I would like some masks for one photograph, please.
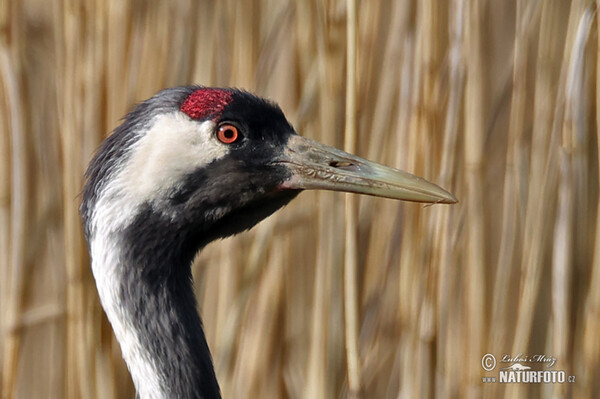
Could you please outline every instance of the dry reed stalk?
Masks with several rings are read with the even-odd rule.
[[[465,294],[466,306],[466,319],[465,350],[468,358],[475,359],[483,353],[483,339],[485,332],[484,310],[486,301],[484,273],[485,259],[485,239],[483,203],[482,163],[484,136],[484,119],[485,111],[481,99],[484,93],[481,27],[484,5],[477,1],[468,1],[466,15],[465,49],[467,65],[465,95],[465,161],[465,170],[467,189],[465,201],[467,210],[467,238],[465,276],[467,285]],[[481,395],[480,374],[479,364],[471,363],[461,380],[461,397],[477,397]]]
[[[10,198],[11,194],[10,187],[10,155],[9,128],[10,112],[6,94],[5,74],[0,72],[0,91],[3,95],[0,96],[0,133],[0,166],[0,265],[9,265],[10,259]],[[8,297],[10,276],[9,278],[10,269],[8,267],[0,268],[0,343],[6,342],[7,326],[6,313]],[[0,65],[4,65],[5,63],[7,49],[5,34],[0,37]],[[7,12],[2,5],[0,8],[0,25],[3,25],[6,20],[4,16]],[[3,364],[4,354],[4,347],[0,352],[0,364]],[[2,381],[4,378],[3,367],[1,367]],[[1,66],[0,71],[4,70]]]
[[[6,79],[8,78],[6,68],[9,62],[8,31],[9,15],[8,2],[1,2],[0,7],[0,161],[0,265],[9,265],[10,257],[10,198],[11,194],[10,183],[10,143],[9,139],[10,123],[10,114],[8,91]],[[4,343],[7,330],[7,323],[5,311],[6,307],[10,268],[6,267],[0,267],[0,343]],[[4,353],[4,347],[0,351],[0,365],[3,365]],[[3,367],[0,367],[0,381],[4,380]]]
[[[10,159],[11,163],[5,175],[10,175],[10,210],[8,227],[10,231],[9,250],[6,255],[9,260],[5,267],[5,274],[3,320],[4,336],[2,352],[2,399],[14,397],[16,390],[18,358],[22,340],[22,332],[18,328],[26,280],[26,266],[25,259],[27,228],[27,213],[29,206],[29,191],[27,185],[28,181],[27,146],[23,117],[21,90],[18,84],[17,71],[20,65],[14,63],[14,54],[22,39],[15,25],[10,22],[20,10],[17,3],[10,3],[4,10],[0,24],[5,27],[0,53],[0,76],[5,93],[7,109],[7,122],[9,126]],[[11,34],[10,42],[5,35]]]
[[[570,303],[568,296],[571,284],[571,277],[568,272],[569,264],[572,260],[573,218],[573,209],[574,200],[571,196],[573,191],[572,182],[573,172],[568,149],[563,148],[560,157],[560,176],[558,202],[558,213],[554,233],[555,245],[553,251],[552,276],[552,295],[553,319],[550,327],[552,334],[552,345],[548,345],[552,351],[553,355],[562,360],[560,364],[569,364],[566,345],[570,335],[568,329],[570,313],[569,309]],[[565,397],[567,386],[555,386],[553,397],[561,398]]]
[[[562,144],[560,150],[560,170],[558,194],[558,212],[554,232],[554,241],[552,271],[552,326],[552,351],[559,360],[563,367],[571,369],[573,363],[568,348],[572,337],[568,328],[572,316],[570,311],[572,299],[572,274],[577,257],[574,252],[574,242],[573,232],[577,206],[585,209],[586,194],[574,196],[582,192],[576,186],[580,179],[587,180],[587,171],[582,166],[584,153],[583,143],[587,142],[586,114],[588,107],[585,88],[590,86],[585,80],[584,62],[585,50],[592,24],[594,10],[588,6],[581,16],[571,51],[568,74],[566,83],[565,112]],[[553,397],[564,397],[568,394],[570,386],[555,385],[553,391]]]
[[[356,218],[357,204],[355,197],[351,195],[345,195],[345,223],[344,284],[345,334],[349,398],[361,398],[361,365],[358,339],[359,329],[358,281],[357,236],[357,222]],[[353,154],[356,150],[357,132],[356,119],[357,97],[357,79],[356,75],[357,53],[357,7],[356,0],[347,0],[346,5],[347,18],[346,76],[346,95],[344,149]]]
[[[9,17],[9,2],[1,2],[0,7],[0,131],[0,239],[0,265],[10,265],[10,214],[11,210],[10,201],[11,193],[10,176],[10,99],[8,93],[9,85],[14,84],[6,80],[12,77],[10,64],[8,31]],[[10,273],[10,267],[0,267],[0,343],[5,343],[8,327],[6,316],[6,312],[8,300]],[[0,366],[0,387],[4,385],[4,367]],[[4,344],[0,351],[0,365],[4,364]],[[13,380],[11,376],[6,379]]]
[[[438,264],[437,319],[436,323],[438,331],[437,344],[439,350],[436,354],[436,374],[443,376],[435,389],[436,396],[443,397],[455,396],[459,389],[459,377],[453,364],[460,352],[454,343],[457,341],[456,328],[452,321],[452,315],[455,311],[448,299],[454,296],[452,267],[454,259],[453,249],[454,245],[451,239],[454,226],[453,209],[443,208],[436,209],[437,213],[432,219],[437,221],[433,242],[436,253],[432,260],[432,264]],[[454,0],[450,5],[449,48],[449,77],[448,100],[444,124],[444,137],[440,167],[439,182],[441,186],[449,188],[453,187],[452,181],[455,174],[456,149],[457,145],[459,124],[464,92],[464,84],[466,68],[464,56],[465,30],[465,0]]]
[[[585,302],[585,320],[584,324],[582,349],[583,355],[578,358],[583,361],[584,365],[583,384],[584,388],[579,391],[580,397],[592,397],[593,393],[599,389],[598,372],[600,369],[600,342],[598,339],[598,331],[600,331],[600,201],[597,201],[596,219],[595,228],[595,242],[593,246],[593,260],[592,258],[589,292]],[[600,35],[598,35],[598,25],[600,14],[596,11],[596,33],[598,42],[596,48],[596,136],[596,144],[600,150],[600,102],[597,101],[600,96],[600,56]],[[597,166],[598,170],[598,175],[600,175],[600,162]],[[597,0],[596,5],[597,10],[600,5]]]

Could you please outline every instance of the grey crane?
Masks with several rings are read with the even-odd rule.
[[[453,195],[434,184],[405,172],[383,166],[299,136],[277,105],[247,92],[235,89],[188,86],[166,89],[136,106],[102,144],[89,165],[80,210],[90,254],[93,273],[102,305],[111,324],[140,398],[220,398],[220,391],[192,289],[191,264],[196,253],[211,241],[247,230],[285,205],[305,189],[321,189],[359,193],[410,201],[451,204],[457,202]]]

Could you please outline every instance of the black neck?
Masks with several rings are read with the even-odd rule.
[[[120,301],[127,311],[151,362],[157,366],[160,382],[169,397],[184,399],[191,398],[211,399],[220,397],[219,389],[200,318],[197,312],[190,267],[194,257],[201,247],[216,238],[228,236],[249,228],[289,202],[299,191],[276,192],[260,202],[249,203],[232,211],[217,220],[206,220],[200,206],[198,211],[190,213],[181,212],[179,217],[169,217],[155,211],[148,205],[138,215],[125,232],[121,245],[123,249],[120,260],[126,262],[122,269]]]
[[[163,223],[160,218],[155,218],[151,212],[143,212],[127,232],[123,240],[125,251],[123,258],[128,264],[123,266],[123,275],[121,281],[120,294],[123,305],[146,351],[158,372],[158,377],[168,397],[185,399],[200,398],[207,399],[220,398],[219,388],[215,374],[210,353],[202,327],[202,323],[197,311],[190,266],[197,248],[186,248],[186,240],[182,240],[176,228]]]

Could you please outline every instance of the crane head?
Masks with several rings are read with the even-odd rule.
[[[88,170],[82,212],[88,237],[98,228],[97,218],[109,218],[111,222],[102,225],[115,231],[134,224],[142,230],[149,219],[161,219],[160,228],[190,229],[191,235],[201,246],[216,238],[227,236],[249,228],[286,204],[303,189],[321,189],[358,193],[417,202],[450,204],[457,201],[452,194],[432,183],[408,173],[381,165],[299,136],[277,105],[244,91],[233,89],[190,86],[164,90],[136,107],[100,148]]]

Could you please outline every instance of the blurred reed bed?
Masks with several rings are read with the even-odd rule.
[[[277,101],[301,134],[423,176],[453,191],[460,200],[458,205],[429,207],[380,199],[309,192],[246,234],[212,244],[199,255],[194,267],[202,314],[225,398],[336,398],[519,397],[594,398],[600,390],[600,238],[598,138],[600,109],[598,17],[595,1],[434,1],[233,1],[5,0],[0,2],[0,226],[0,318],[1,398],[133,398],[134,392],[117,345],[97,299],[77,210],[83,172],[95,148],[134,103],[164,87],[192,83],[243,87]],[[558,358],[554,368],[577,376],[574,384],[483,384],[482,355],[546,354]]]

